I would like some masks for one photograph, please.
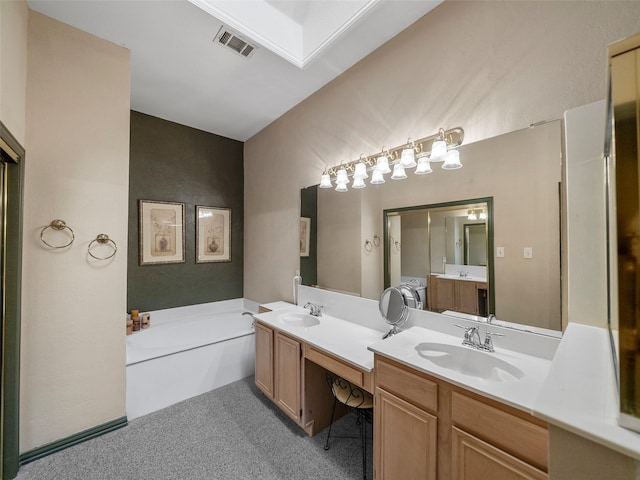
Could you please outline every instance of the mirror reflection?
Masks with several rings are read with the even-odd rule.
[[[439,252],[431,244],[426,268],[420,265],[420,278],[427,273],[446,273],[446,264],[488,269],[486,311],[495,313],[498,320],[557,330],[561,330],[560,241],[560,191],[562,168],[562,138],[560,120],[460,146],[459,150],[463,168],[452,171],[441,170],[436,163],[430,175],[414,175],[409,171],[407,179],[400,181],[387,179],[384,185],[372,185],[342,193],[329,189],[305,188],[302,195],[312,194],[317,207],[313,213],[306,211],[304,198],[301,206],[316,232],[310,257],[301,258],[303,284],[378,300],[382,291],[393,282],[385,280],[385,269],[392,269],[385,261],[385,251],[408,249],[411,242],[419,241],[418,226],[414,232],[385,237],[384,211],[408,209],[418,206],[444,204],[457,205],[461,213],[442,212],[441,236],[457,227],[446,227],[446,216],[452,217],[449,223],[458,222],[458,235],[448,247],[443,243]],[[485,220],[469,220],[470,203],[464,199],[489,199],[493,199],[493,218]],[[482,222],[486,224],[487,247],[478,242]],[[431,216],[431,236],[435,235],[435,219]],[[396,275],[412,277],[414,272],[400,272]],[[429,296],[427,281],[424,295]]]
[[[494,311],[493,291],[488,280],[493,269],[490,261],[493,241],[488,225],[493,216],[493,204],[490,198],[386,210],[384,211],[385,239],[385,287],[393,286],[413,288],[419,293],[420,308],[438,312],[456,312],[485,317]]]

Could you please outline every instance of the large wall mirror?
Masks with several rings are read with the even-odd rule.
[[[431,215],[431,236],[439,224],[443,234],[457,230],[460,234],[450,247],[442,245],[443,252],[436,252],[433,241],[428,258],[429,268],[420,272],[429,288],[427,273],[446,273],[446,265],[465,265],[465,237],[467,245],[467,262],[484,263],[476,238],[482,237],[481,221],[469,220],[469,211],[483,202],[490,202],[492,211],[485,227],[486,262],[487,278],[486,312],[493,312],[499,320],[561,331],[560,231],[561,213],[562,137],[560,120],[544,124],[461,146],[462,170],[445,171],[435,164],[430,175],[414,175],[410,171],[406,180],[397,181],[387,178],[385,183],[342,193],[315,187],[303,189],[301,210],[315,226],[314,247],[309,257],[301,257],[303,284],[377,300],[385,287],[385,268],[391,272],[392,265],[385,257],[385,251],[398,247],[400,251],[419,241],[422,220],[419,215],[407,220],[406,232],[400,232],[400,239],[385,238],[385,212],[418,211],[420,207],[438,205],[444,209]],[[307,208],[310,196],[316,203],[315,209]],[[430,241],[423,236],[423,244]],[[388,285],[392,284],[389,272]]]

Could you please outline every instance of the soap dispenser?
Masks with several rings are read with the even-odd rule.
[[[297,268],[295,276],[293,278],[293,303],[298,306],[298,286],[301,284],[302,278],[300,275],[300,270],[298,269]]]

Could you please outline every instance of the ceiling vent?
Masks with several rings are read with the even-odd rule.
[[[256,45],[252,44],[245,38],[223,25],[218,32],[214,40],[216,44],[223,46],[231,50],[235,53],[243,57],[250,58],[258,47]]]

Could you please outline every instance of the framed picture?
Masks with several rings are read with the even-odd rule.
[[[176,263],[185,263],[185,237],[184,214],[184,204],[159,201],[139,200],[139,259],[140,265],[150,265]]]
[[[223,262],[231,262],[231,210],[228,208],[224,208],[201,206],[196,206],[196,263]]]
[[[311,219],[306,217],[300,217],[300,257],[309,257],[310,244],[311,224]]]

